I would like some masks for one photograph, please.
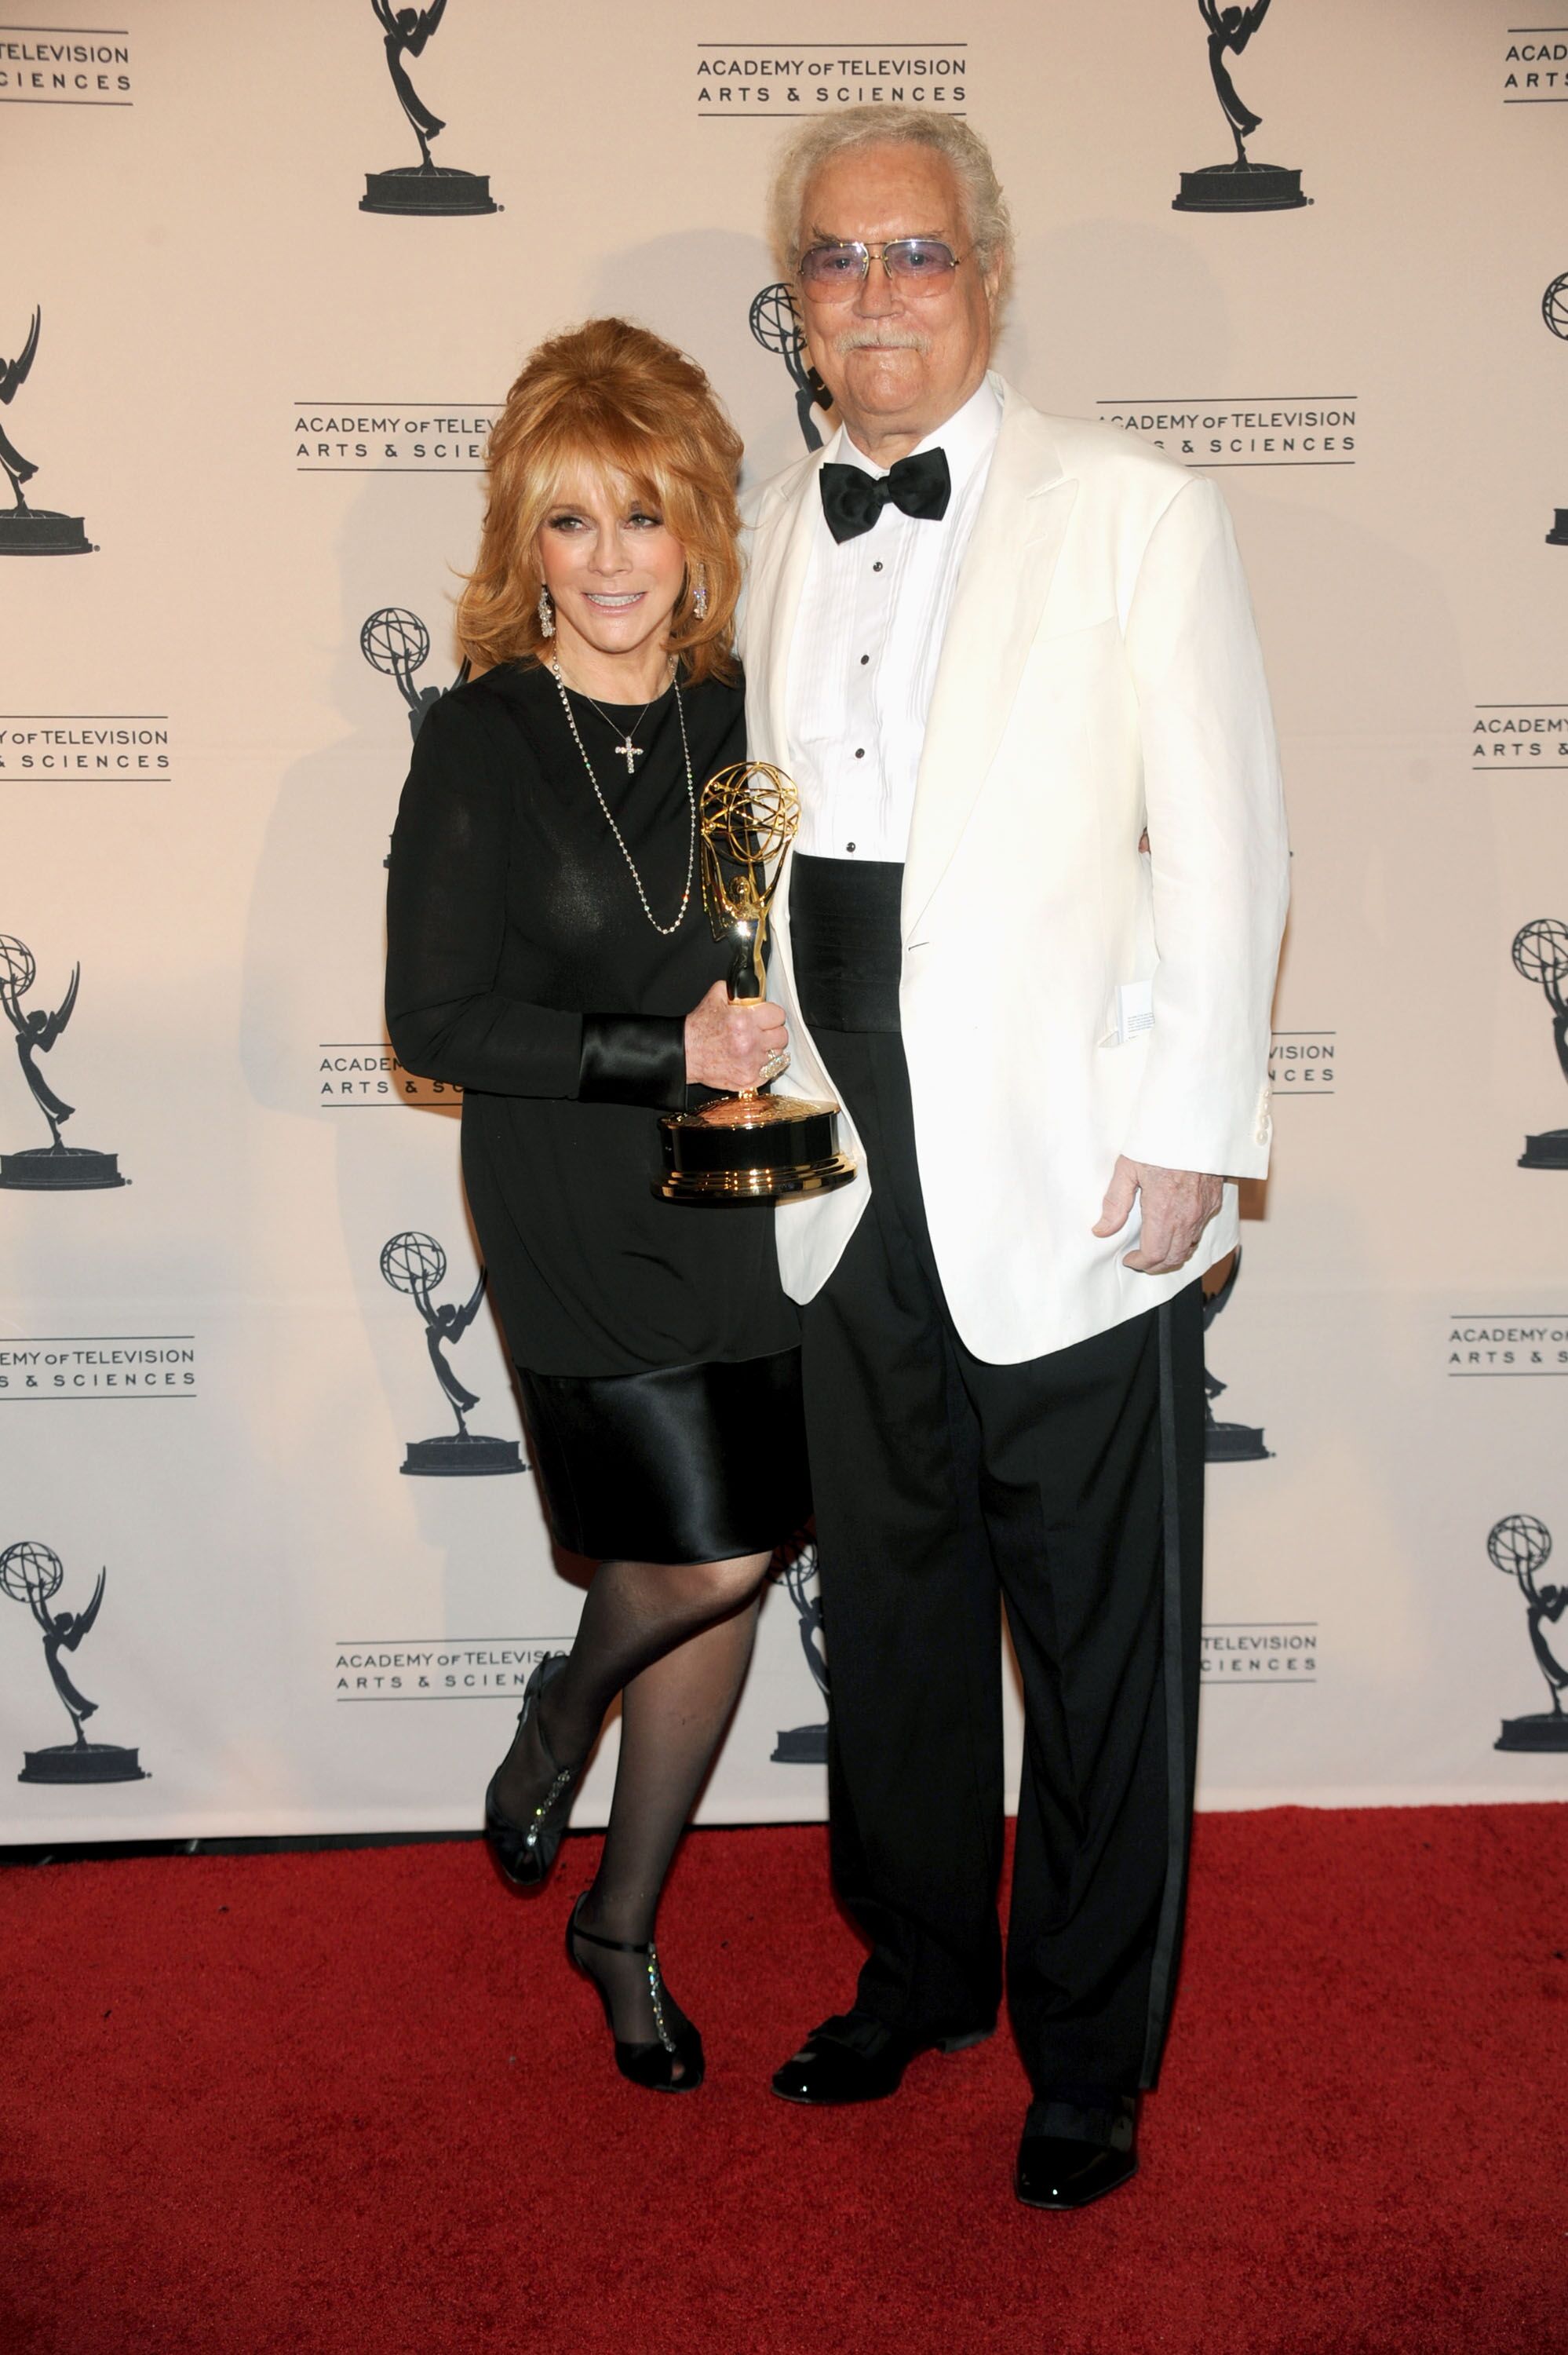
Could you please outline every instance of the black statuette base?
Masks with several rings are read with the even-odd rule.
[[[1266,1446],[1262,1429],[1229,1423],[1215,1422],[1207,1426],[1205,1433],[1205,1460],[1209,1462],[1236,1462],[1271,1459],[1274,1453]]]
[[[408,1444],[401,1473],[407,1476],[477,1476],[515,1474],[524,1470],[517,1442],[483,1434],[452,1434]]]
[[[827,1764],[828,1726],[824,1723],[780,1731],[770,1763],[819,1765]]]
[[[461,216],[496,213],[502,208],[490,196],[488,176],[444,166],[403,166],[366,175],[366,192],[358,208],[371,213],[429,216]]]
[[[1263,164],[1224,164],[1181,175],[1181,193],[1171,203],[1174,209],[1225,213],[1298,208],[1313,201],[1302,193],[1300,171]]]
[[[55,1745],[43,1750],[24,1752],[25,1764],[16,1780],[27,1783],[74,1785],[146,1779],[148,1772],[140,1766],[137,1749],[102,1743],[90,1742]]]
[[[1502,1722],[1500,1734],[1493,1747],[1499,1751],[1545,1753],[1568,1753],[1568,1715],[1556,1712],[1543,1712]]]
[[[1554,511],[1554,525],[1545,537],[1546,545],[1568,546],[1568,508],[1559,508]]]
[[[83,518],[60,512],[27,508],[0,514],[0,556],[49,556],[96,551],[96,545],[87,539]]]
[[[0,1188],[56,1191],[94,1189],[121,1187],[131,1182],[119,1173],[116,1155],[92,1149],[61,1146],[29,1149],[13,1154],[0,1154]]]
[[[1519,1157],[1517,1166],[1525,1168],[1568,1170],[1568,1129],[1527,1135],[1524,1153]]]

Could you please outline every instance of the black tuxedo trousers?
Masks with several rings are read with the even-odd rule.
[[[1010,2016],[1037,2100],[1076,2098],[1151,2085],[1158,2069],[1179,1958],[1192,1787],[1200,1643],[1202,1412],[1200,1286],[1080,1344],[1022,1363],[991,1365],[967,1351],[949,1319],[926,1225],[897,1006],[899,867],[795,857],[789,923],[800,1006],[865,1146],[874,1184],[870,1202],[830,1280],[804,1311],[803,1368],[831,1690],[830,1779],[832,1870],[840,1896],[870,1944],[856,2005],[916,2041],[974,2029],[996,2017],[1004,1975],[997,1902],[1003,1831],[1001,1608],[1004,1606],[1022,1687],[1026,1731],[1005,1971]],[[954,1089],[951,1151],[983,1153],[986,1132]]]

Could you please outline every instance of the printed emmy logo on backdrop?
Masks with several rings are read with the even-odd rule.
[[[50,1050],[67,1028],[77,1001],[80,967],[75,964],[63,1000],[53,1013],[38,1008],[24,1013],[21,1001],[36,982],[37,964],[29,948],[15,936],[0,934],[0,1008],[16,1033],[18,1060],[36,1104],[49,1127],[50,1146],[0,1154],[0,1188],[51,1192],[116,1188],[130,1182],[119,1173],[116,1155],[91,1148],[65,1146],[59,1132],[76,1109],[55,1093],[37,1064],[37,1054]]]
[[[1549,1633],[1568,1609],[1568,1587],[1539,1583],[1537,1576],[1553,1551],[1551,1532],[1542,1521],[1530,1514],[1511,1514],[1498,1522],[1489,1532],[1486,1549],[1493,1566],[1516,1580],[1526,1606],[1528,1633],[1536,1662],[1546,1682],[1551,1701],[1550,1710],[1503,1721],[1494,1749],[1510,1752],[1568,1753],[1568,1716],[1563,1709],[1563,1694],[1568,1688],[1568,1662],[1558,1656]]]
[[[1215,1463],[1270,1459],[1274,1453],[1265,1444],[1263,1430],[1236,1423],[1216,1421],[1213,1402],[1225,1392],[1228,1386],[1212,1374],[1205,1364],[1205,1460]],[[1239,1244],[1234,1252],[1228,1271],[1216,1290],[1202,1293],[1202,1325],[1205,1335],[1229,1303],[1240,1274],[1244,1252]]]
[[[388,606],[370,614],[361,627],[359,643],[363,657],[373,668],[394,678],[408,708],[411,736],[417,740],[427,713],[448,691],[433,685],[416,689],[412,677],[429,657],[431,644],[429,631],[421,617],[408,609]],[[383,860],[384,867],[390,867],[389,856]]]
[[[0,37],[0,103],[84,107],[101,109],[130,107],[133,102],[130,50],[123,32],[93,40],[56,37],[54,27],[14,27],[0,30],[23,35],[23,38]]]
[[[136,1749],[87,1740],[83,1727],[99,1707],[77,1689],[60,1655],[74,1654],[95,1625],[105,1593],[106,1571],[101,1568],[90,1602],[80,1614],[50,1608],[64,1581],[60,1557],[49,1547],[32,1540],[10,1544],[0,1555],[0,1592],[28,1607],[40,1631],[49,1676],[72,1724],[74,1741],[25,1753],[18,1782],[73,1785],[147,1779]]]
[[[1512,943],[1512,964],[1521,976],[1541,986],[1552,1013],[1552,1039],[1564,1080],[1568,1080],[1568,925],[1554,918],[1540,918],[1522,927]],[[1519,1167],[1568,1170],[1568,1127],[1527,1135],[1524,1152],[1518,1157]]]
[[[1217,5],[1219,0],[1198,0],[1206,32],[1210,70],[1218,101],[1235,144],[1235,159],[1181,175],[1180,193],[1171,204],[1174,209],[1224,213],[1297,209],[1313,201],[1302,193],[1300,170],[1254,162],[1248,157],[1244,141],[1261,127],[1262,118],[1248,108],[1237,92],[1225,61],[1228,55],[1239,57],[1261,27],[1272,0],[1255,0],[1248,6]]]
[[[1568,272],[1564,272],[1552,281],[1543,294],[1542,307],[1543,320],[1550,332],[1559,339],[1568,341]],[[1555,508],[1552,528],[1545,535],[1547,545],[1568,546],[1568,506]]]
[[[748,324],[753,339],[763,348],[783,358],[794,391],[797,419],[808,451],[814,452],[823,447],[823,438],[815,420],[819,407],[831,406],[829,400],[819,400],[804,358],[805,336],[790,286],[782,281],[762,288],[750,304]]]
[[[818,1588],[818,1550],[814,1538],[801,1536],[779,1548],[771,1572],[772,1580],[786,1590],[798,1613],[800,1640],[814,1685],[825,1703],[829,1690],[829,1677],[823,1645],[823,1614]],[[779,1731],[770,1763],[813,1765],[826,1764],[828,1727],[825,1721]]]
[[[19,453],[0,426],[0,464],[10,485],[14,503],[11,512],[0,515],[0,556],[49,556],[95,551],[86,538],[83,519],[56,510],[29,507],[24,486],[36,476],[38,468]],[[16,359],[0,361],[0,404],[9,405],[29,375],[38,346],[41,326],[41,309],[35,307],[26,338]]]
[[[406,216],[467,216],[495,213],[502,208],[490,197],[489,176],[434,164],[429,145],[448,126],[416,92],[405,59],[420,58],[440,26],[449,0],[434,0],[428,7],[393,6],[388,0],[372,0],[373,14],[382,29],[386,61],[397,99],[418,142],[421,160],[418,165],[404,165],[366,174],[366,191],[358,207],[364,212]]]
[[[435,1305],[430,1294],[447,1276],[447,1257],[439,1241],[418,1231],[405,1231],[389,1239],[380,1253],[380,1272],[390,1287],[413,1300],[424,1323],[429,1361],[457,1422],[456,1433],[408,1443],[401,1472],[408,1476],[431,1476],[502,1475],[525,1471],[516,1441],[470,1433],[465,1419],[481,1402],[455,1376],[443,1352],[461,1338],[476,1317],[486,1287],[487,1273],[483,1268],[467,1303]]]
[[[413,677],[429,658],[431,649],[430,633],[420,616],[408,609],[393,606],[380,609],[369,615],[361,627],[359,642],[363,658],[376,670],[394,679],[408,709],[411,737],[417,739],[429,710],[449,691],[432,684],[416,689]]]
[[[958,39],[940,53],[840,42],[796,42],[793,47],[759,42],[698,42],[695,75],[698,116],[702,121],[779,121],[828,108],[875,103],[908,104],[960,115],[965,112],[969,44]]]
[[[1533,766],[1538,775],[1549,762],[1568,762],[1568,702],[1558,700],[1535,703],[1510,701],[1477,704],[1471,728],[1471,774],[1496,774],[1500,769],[1524,773]]]
[[[461,1105],[461,1088],[407,1071],[384,1038],[366,1041],[319,1041],[316,1045],[315,1100],[318,1108],[329,1111],[413,1105],[450,1110]],[[394,679],[407,709],[411,736],[417,739],[426,716],[447,691],[437,685],[415,686],[415,676],[430,655],[429,630],[419,615],[409,609],[389,605],[370,614],[362,625],[358,641],[364,659],[376,671]],[[464,665],[453,685],[466,674]],[[381,863],[389,868],[389,855]]]

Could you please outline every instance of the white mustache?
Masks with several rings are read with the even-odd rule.
[[[843,357],[858,348],[907,349],[926,354],[930,348],[930,339],[912,329],[865,327],[846,329],[834,339],[832,347],[836,355]]]

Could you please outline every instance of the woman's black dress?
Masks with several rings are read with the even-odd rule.
[[[570,733],[553,676],[537,666],[506,665],[444,696],[421,725],[392,844],[387,1013],[392,1046],[407,1069],[462,1086],[462,1164],[471,1209],[521,1386],[533,1449],[557,1541],[597,1558],[697,1561],[765,1550],[791,1533],[810,1509],[800,1411],[798,1321],[779,1285],[768,1208],[694,1209],[658,1200],[650,1185],[662,1167],[655,1117],[707,1097],[684,1084],[683,1018],[726,966],[704,912],[697,868],[683,922],[671,938],[654,932]],[[638,708],[603,705],[616,733],[584,697],[571,698],[577,727],[659,922],[673,921],[687,872],[690,815],[676,698],[668,691],[635,730],[645,754],[630,779],[614,744],[639,718]],[[680,690],[695,786],[744,753],[743,694],[714,682]]]

